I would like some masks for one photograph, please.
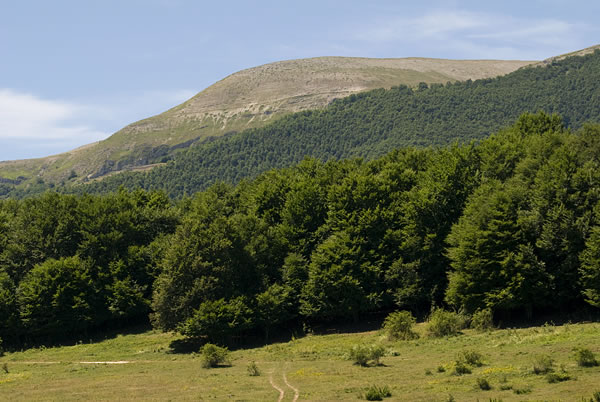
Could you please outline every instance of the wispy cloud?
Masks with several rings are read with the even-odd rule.
[[[72,139],[76,141],[94,141],[106,137],[106,133],[88,126],[80,124],[76,120],[86,113],[86,108],[62,101],[48,100],[29,94],[19,93],[11,90],[3,89],[0,93],[0,139],[6,139],[39,140],[43,141]]]
[[[506,15],[457,10],[438,10],[414,17],[387,17],[379,21],[374,25],[366,27],[355,36],[358,40],[385,45],[395,44],[406,47],[411,44],[415,46],[421,45],[424,51],[443,50],[445,54],[455,54],[459,57],[478,58],[510,58],[541,59],[564,51],[573,50],[573,44],[584,42],[587,34],[598,29],[584,24],[573,24],[557,19],[529,19]]]
[[[137,120],[162,112],[188,99],[196,93],[191,90],[158,90],[132,94],[119,94],[107,99],[84,102],[45,99],[34,94],[24,93],[9,89],[0,89],[0,144],[0,160],[18,159],[26,157],[44,156],[70,150],[105,138],[122,127]]]

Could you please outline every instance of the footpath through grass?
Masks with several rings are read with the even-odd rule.
[[[424,324],[418,324],[416,328],[421,337],[414,340],[389,342],[382,332],[375,331],[359,333],[311,336],[261,347],[232,351],[229,358],[230,365],[203,370],[200,354],[175,354],[170,346],[179,336],[151,331],[146,333],[120,336],[95,343],[8,353],[0,359],[0,400],[57,400],[198,400],[277,401],[283,391],[283,401],[304,400],[354,400],[365,397],[367,387],[388,387],[392,395],[384,400],[430,401],[521,400],[568,401],[589,401],[600,388],[600,366],[582,367],[578,365],[574,348],[586,348],[600,358],[600,323],[555,325],[521,329],[506,329],[480,333],[469,330],[458,336],[443,338],[426,338]],[[364,367],[353,364],[348,358],[351,348],[358,344],[383,346],[386,352],[379,366]],[[534,373],[534,365],[547,364],[549,372]],[[248,366],[254,361],[259,375],[249,375]]]

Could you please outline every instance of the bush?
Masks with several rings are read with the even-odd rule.
[[[470,327],[478,331],[486,331],[494,328],[493,319],[493,313],[491,309],[487,308],[487,309],[478,310],[472,315]]]
[[[577,364],[581,367],[589,367],[598,366],[599,363],[594,354],[591,350],[584,348],[575,349],[575,357]]]
[[[461,361],[456,361],[454,367],[454,371],[452,372],[456,375],[470,374],[472,372],[471,369],[465,362]]]
[[[571,379],[570,375],[566,373],[551,373],[547,374],[546,379],[549,383],[556,383],[566,381]]]
[[[254,361],[252,361],[248,363],[247,370],[249,376],[260,376],[260,371],[258,367]]]
[[[416,320],[412,314],[408,311],[397,311],[399,312],[394,312],[388,315],[385,320],[383,326],[389,340],[395,340],[399,339],[404,340],[408,340],[418,338],[418,334],[413,331],[413,327],[416,323]]]
[[[380,401],[384,398],[391,397],[392,393],[387,385],[383,387],[375,386],[371,386],[365,390],[364,396],[366,400],[373,401]]]
[[[479,367],[483,365],[483,355],[477,351],[471,350],[466,350],[459,353],[456,360],[458,361],[462,361],[467,364],[473,366]]]
[[[229,352],[227,348],[222,347],[209,343],[208,343],[203,346],[201,350],[202,360],[202,366],[205,368],[209,368],[216,367],[220,364],[226,362]]]
[[[549,373],[553,371],[554,360],[550,356],[546,355],[540,355],[535,358],[533,365],[533,372],[536,374],[545,374]]]
[[[477,380],[477,384],[480,389],[483,390],[491,390],[492,387],[491,386],[488,381],[484,378],[478,378]]]
[[[349,358],[355,362],[353,363],[363,366],[368,366],[369,361],[372,361],[374,365],[380,365],[380,358],[384,356],[385,350],[382,346],[378,345],[356,345],[351,348],[349,355]]]
[[[370,348],[365,345],[354,345],[351,349],[349,354],[349,358],[354,361],[355,364],[362,366],[367,366],[367,364],[370,359]]]
[[[457,335],[460,331],[460,330],[465,328],[468,321],[467,317],[461,313],[446,311],[442,309],[436,309],[431,314],[428,320],[428,332],[430,336],[441,337],[446,336]]]
[[[380,360],[385,354],[385,349],[383,346],[379,345],[375,345],[371,347],[370,358],[376,366],[377,365],[381,365]]]
[[[518,395],[520,395],[527,394],[532,392],[532,390],[531,386],[527,385],[523,385],[525,386],[515,387],[513,387],[513,392]]]

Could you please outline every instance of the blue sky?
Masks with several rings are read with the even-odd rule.
[[[538,60],[600,43],[600,1],[422,1],[417,4],[403,1],[306,0],[293,2],[274,1],[109,0],[67,1],[0,0],[0,161],[50,155],[105,138],[129,123],[161,112],[180,103],[213,83],[238,70],[278,60],[330,55],[372,57],[407,57],[414,56],[461,59],[515,59]]]

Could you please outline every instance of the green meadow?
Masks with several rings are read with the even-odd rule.
[[[392,395],[385,400],[430,401],[594,401],[594,393],[600,392],[600,366],[580,367],[573,351],[582,347],[591,350],[596,356],[600,355],[600,323],[583,323],[478,332],[468,329],[456,336],[437,338],[426,336],[426,324],[418,324],[415,328],[420,338],[407,341],[389,341],[382,331],[312,335],[259,347],[232,350],[225,365],[209,369],[202,368],[201,355],[195,352],[177,353],[175,346],[183,340],[178,334],[153,331],[122,335],[96,342],[7,353],[0,360],[0,400],[57,400],[230,400],[235,401],[364,400],[366,387],[388,387]],[[382,345],[386,351],[379,365],[371,364],[365,367],[354,364],[349,358],[349,352],[354,345]],[[467,365],[471,373],[456,374],[457,359],[466,352],[479,354],[482,365]],[[552,360],[548,373],[535,374],[534,367],[542,356]],[[260,375],[249,376],[248,367],[253,361]]]

